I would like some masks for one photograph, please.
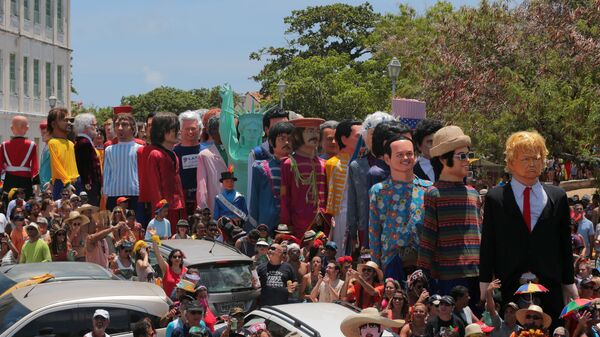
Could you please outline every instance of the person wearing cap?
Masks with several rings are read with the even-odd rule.
[[[305,232],[302,240],[302,246],[300,254],[303,261],[310,261],[314,255],[315,255],[319,252],[315,247],[315,240],[318,234],[314,230],[310,230]]]
[[[384,292],[383,279],[384,275],[379,266],[374,261],[369,261],[358,265],[357,270],[349,269],[346,276],[344,284],[340,292],[341,299],[352,303],[359,308],[365,308],[374,306],[381,301]]]
[[[155,205],[161,200],[166,199],[169,204],[168,217],[171,227],[171,232],[175,232],[175,225],[179,219],[185,219],[187,216],[185,210],[185,199],[182,185],[179,173],[180,167],[180,163],[172,149],[178,142],[178,135],[180,128],[179,122],[175,113],[165,112],[159,112],[153,118],[151,136],[152,144],[147,146],[150,150],[146,161],[143,168],[145,172],[140,172],[140,174],[144,174],[149,184],[147,192],[150,205]]]
[[[50,242],[50,234],[48,229],[49,225],[47,219],[43,217],[37,217],[35,221],[34,221],[38,226],[40,234],[40,238],[49,244]]]
[[[263,263],[268,262],[268,257],[267,255],[270,244],[266,240],[261,238],[257,241],[256,246],[256,253],[252,258],[254,262],[254,266],[257,266]]]
[[[0,143],[0,176],[4,175],[3,186],[3,191],[9,191],[13,188],[23,188],[27,199],[33,195],[33,185],[39,185],[39,167],[37,149],[36,143],[26,138],[26,134],[29,129],[27,117],[20,115],[12,117],[11,124],[11,131],[13,135],[10,140]]]
[[[247,336],[245,329],[244,330],[245,318],[246,313],[243,308],[239,307],[234,307],[229,310],[228,315],[225,320],[226,324],[214,332],[213,336],[218,337],[243,337]]]
[[[172,332],[171,337],[185,337],[189,336],[190,329],[197,326],[201,326],[206,327],[203,321],[204,315],[204,310],[201,304],[198,301],[194,300],[186,304],[183,309],[182,313],[183,321],[183,325],[180,325],[174,328]],[[212,337],[212,333],[209,332],[208,336]]]
[[[354,247],[357,241],[361,247],[368,246],[367,237],[368,232],[369,210],[369,187],[367,177],[369,169],[374,165],[377,159],[373,153],[372,141],[374,131],[377,125],[383,122],[392,120],[395,118],[386,112],[378,111],[367,116],[361,126],[361,136],[367,149],[367,153],[358,159],[351,161],[348,171],[347,218],[348,226],[349,247]]]
[[[170,239],[190,239],[189,232],[189,224],[187,220],[181,219],[177,222],[176,227],[176,233],[170,237],[172,238]]]
[[[249,208],[249,221],[251,225],[256,226],[260,224],[265,224],[269,232],[273,232],[279,223],[280,215],[281,162],[292,152],[290,136],[294,128],[292,124],[288,122],[279,122],[270,128],[268,136],[268,146],[271,153],[271,159],[256,160],[250,169]]]
[[[134,135],[136,131],[136,124],[134,116],[130,113],[119,113],[115,118],[114,123],[118,141],[105,148],[103,169],[104,169],[103,193],[107,197],[106,204],[107,209],[112,210],[118,202],[118,198],[126,198],[129,206],[128,209],[135,209],[139,193],[138,156],[137,152],[143,146],[134,141]]]
[[[145,236],[145,240],[150,240],[152,235],[150,233],[151,230],[155,231],[156,235],[157,235],[162,239],[166,239],[170,238],[171,234],[171,227],[170,220],[166,218],[169,213],[169,209],[170,205],[165,199],[161,199],[154,207],[155,211],[155,216],[149,223],[146,230]]]
[[[269,305],[287,304],[289,296],[295,291],[298,283],[298,278],[294,269],[289,263],[283,261],[283,255],[284,249],[280,244],[273,243],[269,248],[268,254],[269,261],[258,266],[256,270],[261,283],[261,293],[259,299],[260,306]]]
[[[115,275],[120,278],[126,280],[131,280],[134,275],[135,271],[135,262],[133,261],[131,256],[133,247],[133,243],[126,240],[122,240],[116,243],[115,247],[117,251],[117,255],[110,262],[110,268]]]
[[[325,244],[324,248],[323,261],[323,265],[326,266],[329,262],[333,262],[336,261],[336,257],[338,253],[338,247],[335,241],[327,241]]]
[[[203,127],[199,111],[188,110],[179,114],[178,118],[181,126],[181,139],[180,143],[174,146],[173,151],[177,156],[181,165],[180,173],[180,177],[185,197],[186,214],[192,214],[196,208],[196,199],[198,155],[201,149],[199,138],[200,133]]]
[[[429,181],[420,179],[413,173],[416,157],[415,153],[416,149],[415,145],[411,139],[400,135],[396,135],[387,139],[384,146],[384,160],[390,168],[390,178],[374,185],[370,190],[369,245],[373,252],[373,261],[382,265],[385,276],[400,280],[404,279],[408,273],[416,269],[417,252],[419,247],[419,234],[423,227],[425,209],[424,204],[424,196],[428,188],[432,185]]]
[[[6,266],[15,264],[19,263],[17,259],[19,255],[19,252],[14,245],[11,240],[9,235],[4,232],[0,232],[0,266]]]
[[[323,214],[326,207],[327,195],[327,184],[325,170],[325,161],[317,156],[317,148],[319,144],[319,125],[325,121],[319,118],[300,118],[290,121],[295,127],[291,136],[294,153],[287,158],[281,165],[280,223],[291,227],[293,235],[299,238],[305,233],[314,222],[318,214]],[[325,232],[329,233],[329,228],[324,228]]]
[[[436,174],[431,163],[431,157],[430,150],[433,144],[433,136],[437,131],[443,127],[443,125],[440,121],[433,119],[423,119],[417,126],[414,132],[413,139],[419,151],[420,156],[416,159],[416,163],[413,169],[416,176],[424,180],[435,182],[439,178]]]
[[[483,331],[481,325],[477,323],[470,323],[472,324],[468,324],[465,328],[465,337],[485,337],[486,335]]]
[[[74,185],[77,191],[81,189],[74,148],[74,143],[67,139],[68,134],[72,131],[72,119],[69,115],[69,111],[65,108],[59,107],[54,107],[48,114],[47,120],[48,126],[48,131],[52,134],[52,138],[48,142],[48,147],[50,155],[51,178],[51,182],[53,186],[53,199],[57,200],[65,186]]]
[[[77,135],[74,147],[78,170],[83,188],[88,194],[90,204],[98,206],[100,201],[100,193],[102,186],[102,176],[101,167],[98,154],[93,144],[93,139],[96,137],[97,129],[96,117],[90,113],[82,113],[75,116],[73,128]]]
[[[236,112],[234,108],[234,93],[230,86],[223,86],[220,92],[222,99],[219,128],[220,137],[225,147],[228,159],[227,159],[229,166],[233,165],[235,171],[238,175],[240,182],[238,189],[242,195],[248,195],[248,160],[249,154],[253,149],[261,144],[263,135],[262,121],[265,110],[255,111],[253,106],[251,111],[242,111]],[[236,125],[236,116],[238,121]]]
[[[103,309],[96,309],[93,315],[92,322],[92,331],[84,335],[84,337],[110,337],[110,335],[106,334],[106,330],[110,324],[110,316],[109,312]]]
[[[465,337],[465,326],[461,320],[453,314],[455,302],[451,296],[441,296],[439,306],[438,315],[428,320],[425,329],[425,336],[428,337],[451,337],[450,336]]]
[[[551,317],[558,317],[564,305],[568,300],[578,297],[575,284],[570,231],[570,221],[569,208],[566,194],[562,188],[540,183],[539,179],[548,151],[543,137],[538,132],[522,131],[512,134],[506,141],[505,160],[512,177],[511,181],[504,186],[491,189],[486,196],[485,215],[481,229],[481,240],[480,287],[483,292],[493,277],[500,279],[502,284],[501,291],[505,302],[515,301],[513,294],[520,284],[519,280],[524,273],[530,272],[536,275],[540,283],[550,290],[543,295],[541,304]]]
[[[37,223],[32,222],[28,225],[24,227],[26,231],[28,236],[28,240],[24,244],[19,255],[19,263],[51,262],[52,260],[50,252],[48,245],[44,240],[40,240],[40,236],[39,229]]]
[[[350,315],[343,320],[340,325],[340,329],[345,337],[381,337],[386,329],[395,328],[400,328],[404,326],[405,322],[404,320],[392,320],[382,316],[376,308],[365,308],[359,313]]]
[[[425,192],[425,201],[424,224],[420,234],[417,265],[437,281],[437,293],[444,295],[450,293],[451,288],[457,285],[466,286],[471,294],[471,305],[475,305],[479,298],[479,289],[478,285],[479,265],[480,228],[479,215],[479,195],[477,191],[463,182],[469,171],[469,160],[474,154],[470,151],[471,139],[457,126],[447,126],[437,131],[433,137],[433,144],[430,150],[431,159],[434,170],[439,173],[439,180]]]
[[[501,283],[499,279],[496,279],[491,282],[486,290],[485,299],[485,307],[491,319],[491,325],[494,329],[491,333],[491,337],[509,337],[512,333],[520,331],[521,327],[517,324],[516,313],[519,309],[518,305],[513,302],[509,302],[504,305],[503,317],[500,316],[496,308],[496,302],[493,295],[495,289],[500,289]]]
[[[238,179],[234,174],[232,165],[227,171],[221,173],[221,177],[219,181],[222,183],[223,189],[215,198],[214,207],[214,218],[218,219],[224,215],[234,221],[239,227],[244,228],[245,224],[248,219],[248,213],[245,196],[236,190],[235,183]]]
[[[336,142],[340,149],[336,155],[327,160],[325,164],[326,180],[328,185],[328,189],[326,207],[326,213],[332,216],[335,223],[332,234],[330,238],[337,243],[340,248],[337,254],[340,256],[346,253],[346,245],[348,237],[347,214],[348,171],[349,165],[360,137],[361,122],[357,120],[343,120],[337,125],[335,133]]]

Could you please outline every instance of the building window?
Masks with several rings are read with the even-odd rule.
[[[40,24],[41,20],[40,9],[40,1],[42,0],[34,0],[34,24]]]
[[[29,1],[30,0],[23,0],[24,16],[25,19],[27,20],[31,20],[30,14]]]
[[[23,94],[27,97],[29,97],[29,74],[28,69],[29,71],[28,64],[28,57],[24,57],[23,60]]]
[[[58,30],[61,34],[62,33],[64,32],[63,21],[63,6],[62,0],[58,0],[57,3],[57,24]]]
[[[16,55],[14,54],[10,54],[10,62],[9,66],[10,72],[10,93],[12,94],[16,94],[17,92],[17,78],[16,59]]]
[[[34,93],[34,97],[36,98],[40,98],[41,93],[40,88],[40,73],[39,60],[35,59],[34,59],[33,63],[33,67]]]
[[[60,102],[64,102],[63,91],[63,67],[59,65],[57,67],[57,95],[58,99]]]
[[[53,26],[52,7],[52,0],[46,0],[46,16],[46,27],[48,28],[52,28]]]
[[[19,4],[17,0],[11,0],[11,16],[19,17]]]
[[[45,87],[46,93],[46,97],[48,97],[52,96],[52,71],[52,67],[51,63],[47,62],[46,61],[45,71],[46,89]]]

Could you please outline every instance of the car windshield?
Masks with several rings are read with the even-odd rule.
[[[3,273],[0,273],[0,294],[4,293],[5,291],[11,287],[17,283],[12,279],[8,277]]]
[[[198,269],[202,278],[201,283],[205,285],[210,293],[228,292],[252,289],[252,284],[251,263],[242,263],[233,264],[229,263],[226,264],[222,263],[195,265],[190,267]]]
[[[9,294],[4,296],[0,297],[0,331],[5,331],[14,324],[30,313],[30,310],[25,307],[19,302],[16,300],[12,294]]]

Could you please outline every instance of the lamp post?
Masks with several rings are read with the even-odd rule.
[[[50,96],[48,99],[51,110],[52,109],[56,106],[57,101],[57,97],[55,96]]]
[[[393,57],[389,64],[387,65],[388,69],[388,74],[392,81],[392,100],[395,96],[396,86],[396,82],[400,72],[401,67],[401,63],[400,62],[396,57]]]
[[[280,109],[283,109],[283,100],[285,91],[287,86],[283,79],[280,79],[277,85],[278,92],[280,96]]]

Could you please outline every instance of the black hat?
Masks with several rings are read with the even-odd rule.
[[[455,305],[455,301],[453,297],[446,295],[444,296],[442,296],[440,300],[440,303],[445,303],[451,305]]]
[[[231,179],[235,181],[237,181],[237,178],[235,177],[233,172],[226,171],[221,173],[221,177],[219,181],[222,182],[226,179]]]
[[[190,312],[195,311],[199,311],[204,312],[204,308],[199,301],[195,300],[194,300],[190,302],[189,303],[186,308],[187,311]]]

